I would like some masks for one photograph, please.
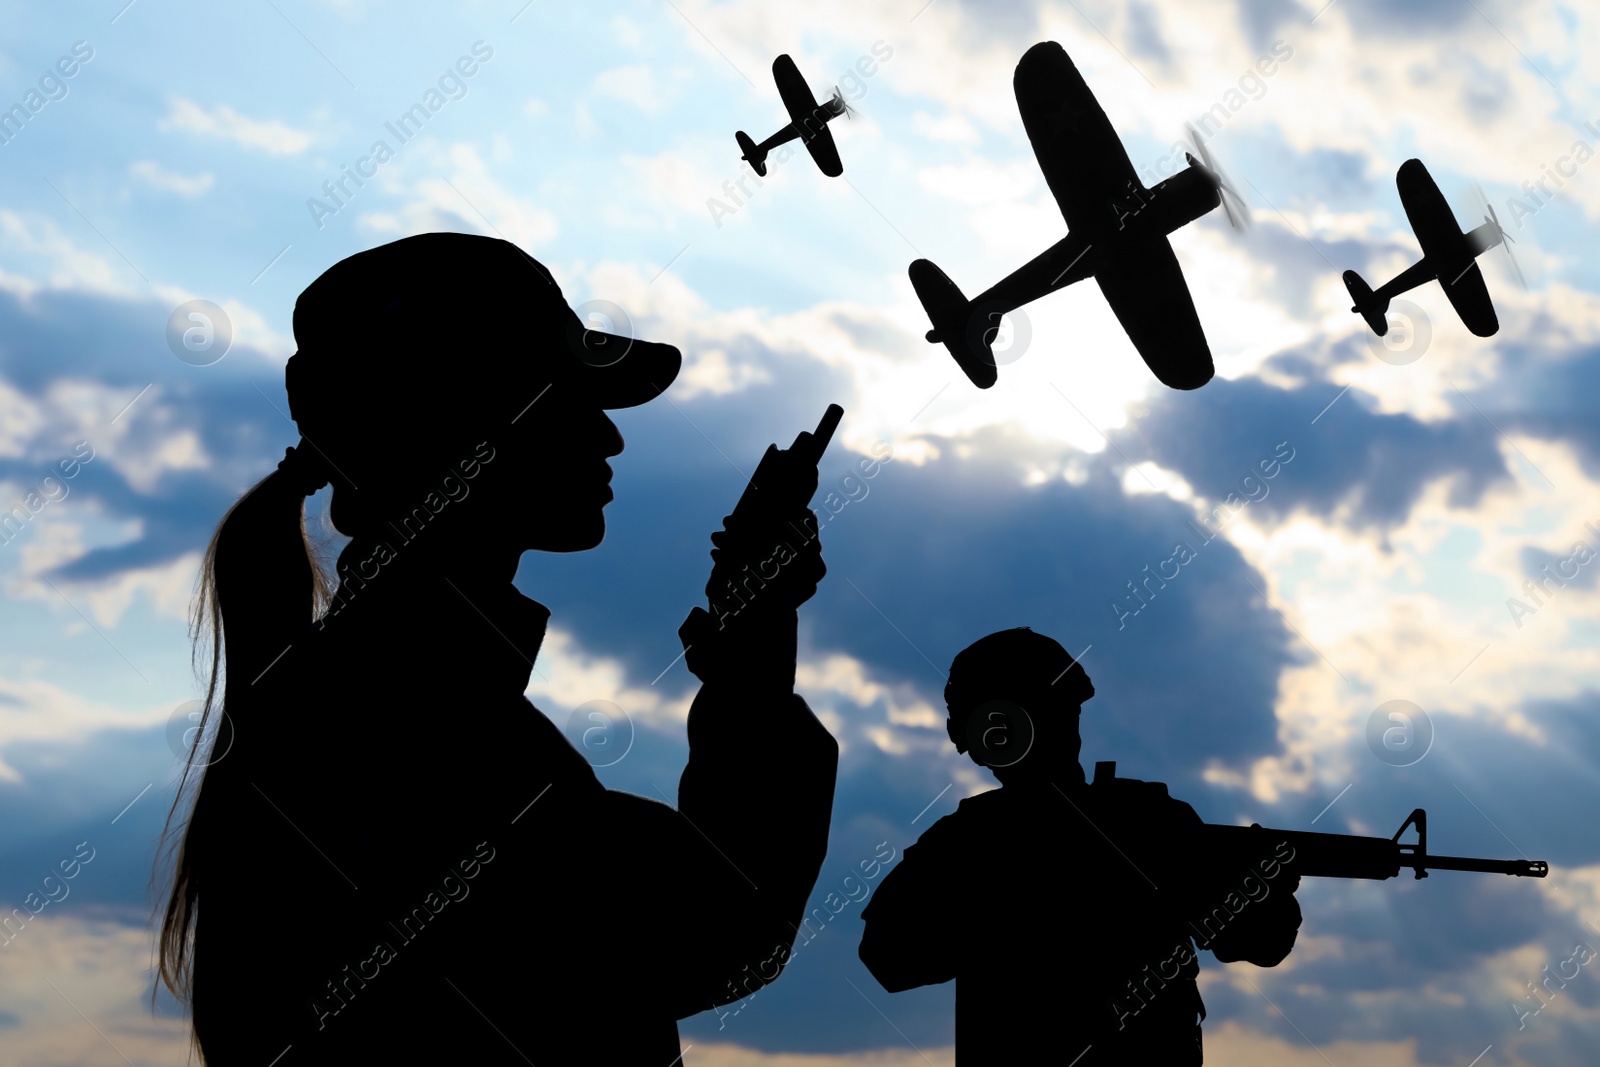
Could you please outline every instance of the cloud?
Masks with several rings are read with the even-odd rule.
[[[646,114],[653,115],[659,114],[670,105],[675,94],[669,85],[663,84],[655,69],[649,66],[636,65],[614,68],[601,72],[592,84],[594,92],[629,104]]]
[[[80,695],[43,681],[0,681],[0,780],[15,782],[22,780],[19,770],[6,762],[6,750],[22,744],[58,743],[80,738],[88,733],[110,727],[125,731],[145,728],[157,722],[164,723],[172,709],[162,704],[149,704],[134,711],[124,703],[113,705],[87,699]]]
[[[1156,393],[1136,426],[1118,435],[1120,447],[1132,457],[1149,456],[1161,467],[1177,472],[1209,502],[1228,502],[1223,515],[1253,494],[1266,493],[1257,506],[1283,517],[1301,508],[1358,525],[1382,527],[1404,521],[1426,486],[1446,478],[1452,482],[1451,501],[1462,508],[1477,503],[1490,486],[1509,477],[1494,427],[1476,416],[1427,423],[1406,414],[1387,415],[1368,410],[1360,395],[1346,396],[1324,412],[1318,411],[1338,394],[1321,384],[1294,389],[1275,388],[1255,379],[1212,382],[1197,401],[1185,402],[1172,393]],[[1294,453],[1294,465],[1275,486],[1265,484],[1258,466],[1281,441]]]
[[[189,1052],[186,1021],[172,1017],[152,1017],[147,1004],[150,942],[148,932],[140,927],[70,913],[57,918],[41,914],[0,955],[0,978],[8,990],[8,1006],[18,1010],[20,1025],[4,1027],[9,1062],[27,1067],[55,1063],[71,1063],[91,1067],[109,1067],[128,1063],[181,1063]],[[80,877],[92,877],[91,866]]]
[[[200,136],[230,141],[249,149],[271,155],[298,155],[312,143],[311,135],[275,119],[259,120],[242,115],[226,104],[218,104],[209,110],[185,98],[174,96],[169,99],[169,114],[158,124],[161,130],[176,130]]]
[[[129,169],[132,175],[141,179],[153,187],[191,199],[201,197],[210,190],[216,181],[214,175],[208,172],[192,176],[165,169],[153,161],[141,160],[132,164]]]
[[[391,240],[419,233],[439,231],[474,232],[501,237],[525,249],[537,249],[551,242],[560,231],[556,216],[491,176],[475,145],[461,143],[445,145],[425,138],[417,150],[428,153],[431,172],[449,171],[448,175],[409,180],[399,176],[389,178],[389,192],[402,200],[397,211],[364,211],[356,219],[358,229]]]
[[[977,143],[982,137],[968,119],[959,115],[945,115],[937,118],[924,111],[917,111],[912,117],[912,129],[931,140],[955,143]]]

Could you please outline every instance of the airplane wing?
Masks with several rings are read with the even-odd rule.
[[[1401,166],[1397,174],[1397,187],[1409,222],[1426,257],[1440,263],[1472,259],[1463,234],[1456,222],[1451,208],[1419,159],[1409,159]]]
[[[1442,273],[1439,279],[1447,297],[1463,322],[1472,334],[1482,337],[1493,336],[1498,330],[1498,319],[1481,272],[1476,263],[1468,260],[1466,266],[1453,279]]]
[[[1398,169],[1397,187],[1409,221],[1427,260],[1436,266],[1438,278],[1448,298],[1469,331],[1478,336],[1492,336],[1498,331],[1498,320],[1481,272],[1475,262],[1475,253],[1456,222],[1451,208],[1419,159],[1409,159]]]
[[[834,140],[826,124],[823,107],[818,103],[789,55],[781,54],[773,62],[773,76],[783,103],[802,141],[823,174],[829,177],[841,176],[843,168]]]
[[[841,176],[844,169],[833,138],[827,127],[819,125],[815,132],[808,135],[802,134],[803,142],[819,169],[825,176],[834,177]]]
[[[1019,62],[1014,76],[1014,89],[1023,123],[1043,174],[1071,230],[1101,230],[1116,221],[1113,203],[1128,196],[1130,181],[1136,191],[1144,191],[1120,139],[1082,77],[1062,47],[1056,42],[1041,42],[1028,50]]]
[[[1207,383],[1215,374],[1211,354],[1181,269],[1166,237],[1160,236],[1153,239],[1118,242],[1106,248],[1094,274],[1103,295],[1147,365],[1162,383],[1174,389],[1195,389]]]

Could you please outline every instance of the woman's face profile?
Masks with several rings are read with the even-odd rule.
[[[508,475],[498,488],[497,516],[520,549],[559,552],[583,551],[600,545],[605,533],[604,506],[614,498],[610,485],[613,471],[606,460],[623,452],[624,442],[617,428],[605,411],[591,404],[581,403],[562,408],[554,404],[538,419],[524,418],[512,427],[506,441]]]

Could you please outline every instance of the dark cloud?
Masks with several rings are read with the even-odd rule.
[[[1135,2],[1129,6],[1128,46],[1133,55],[1155,61],[1159,66],[1166,67],[1171,61],[1171,53],[1162,36],[1159,15],[1149,4]]]
[[[1232,492],[1236,502],[1260,497],[1247,505],[1279,519],[1300,510],[1360,528],[1388,529],[1405,522],[1413,505],[1430,483],[1449,480],[1451,506],[1472,507],[1493,483],[1509,478],[1493,427],[1477,416],[1427,423],[1406,414],[1382,414],[1369,409],[1366,397],[1354,388],[1339,398],[1339,389],[1321,381],[1286,390],[1255,379],[1217,380],[1196,393],[1161,392],[1127,430],[1116,434],[1120,448],[1134,461],[1147,458],[1178,472],[1205,498],[1222,501]],[[1270,479],[1262,478],[1280,445],[1292,451],[1293,458]]]
[[[1394,5],[1371,5],[1345,2],[1341,6],[1345,15],[1361,36],[1389,38],[1398,33],[1434,36],[1450,33],[1463,28],[1463,23],[1480,18],[1471,0],[1418,0],[1413,3]],[[1492,14],[1496,5],[1486,3],[1482,6]]]
[[[69,741],[11,743],[5,747],[5,760],[19,772],[22,782],[0,785],[0,805],[9,815],[0,834],[0,911],[18,906],[61,861],[71,859],[79,842],[86,842],[94,857],[69,884],[70,893],[51,909],[60,914],[98,906],[123,921],[142,925],[151,912],[150,885],[155,846],[172,800],[173,773],[181,764],[168,748],[163,727],[154,729],[102,729]]]
[[[1593,535],[1584,530],[1583,544],[1588,547],[1588,562],[1581,558],[1586,554],[1572,551],[1580,543],[1575,541],[1571,548],[1560,552],[1551,552],[1535,546],[1525,546],[1520,553],[1520,560],[1526,577],[1542,587],[1545,596],[1569,585],[1581,589],[1591,589],[1595,587],[1600,567],[1595,565],[1595,553],[1600,550]]]
[[[1037,40],[1039,21],[1038,5],[1028,0],[959,0],[963,16],[963,29],[972,34],[981,45],[998,41],[1013,43],[1017,57]]]
[[[1562,342],[1566,329],[1545,314],[1537,314],[1519,337],[1506,339],[1498,350],[1502,366],[1492,385],[1477,389],[1468,394],[1488,418],[1508,432],[1518,430],[1538,438],[1570,442],[1576,449],[1581,466],[1589,477],[1600,478],[1600,345],[1567,350]]]
[[[1259,51],[1265,51],[1274,41],[1282,36],[1281,28],[1291,28],[1298,34],[1307,16],[1294,4],[1285,3],[1281,0],[1239,0],[1239,18],[1252,47]]]
[[[844,332],[858,349],[886,356],[892,356],[910,359],[923,356],[925,348],[919,339],[888,319],[855,311],[838,310],[828,315],[832,324]]]
[[[134,304],[71,292],[46,291],[25,302],[0,292],[0,375],[37,403],[54,385],[90,381],[133,403],[123,411],[110,410],[90,429],[47,433],[34,442],[28,457],[0,461],[0,475],[31,487],[72,453],[77,440],[86,440],[94,455],[66,485],[67,495],[50,507],[79,510],[96,505],[110,520],[138,519],[140,534],[130,543],[97,549],[52,571],[50,576],[85,581],[109,578],[127,569],[155,566],[204,547],[214,524],[247,486],[270,471],[278,451],[297,440],[296,431],[280,412],[287,410],[280,366],[258,352],[238,345],[213,366],[196,367],[178,360],[166,347],[163,334],[168,309],[148,303]],[[117,466],[118,454],[154,452],[177,432],[192,430],[210,464],[206,469],[169,471],[148,491],[135,490]]]
[[[1469,75],[1463,86],[1463,107],[1473,121],[1482,124],[1489,124],[1506,112],[1512,100],[1513,92],[1508,78],[1503,72],[1492,69],[1474,57],[1466,56],[1465,62]]]

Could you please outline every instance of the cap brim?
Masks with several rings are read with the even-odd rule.
[[[674,346],[586,328],[573,313],[568,328],[568,346],[574,358],[567,370],[571,380],[604,409],[619,409],[644,404],[663,393],[680,371],[682,362],[681,352]]]

